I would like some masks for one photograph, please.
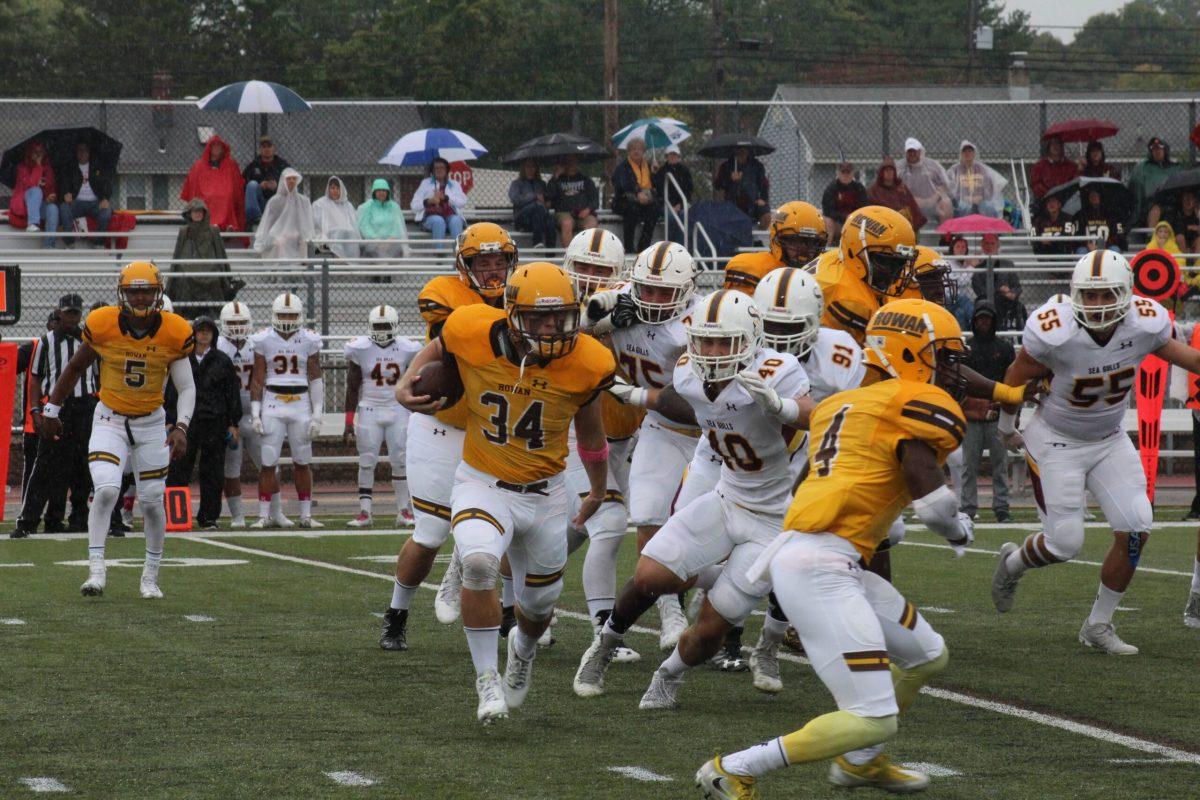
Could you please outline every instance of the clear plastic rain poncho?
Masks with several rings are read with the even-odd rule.
[[[302,177],[299,172],[289,167],[281,174],[276,193],[268,202],[255,235],[254,249],[265,259],[297,262],[306,257],[309,240],[314,239],[313,212],[310,200],[298,191]],[[295,188],[289,188],[290,178],[295,178]]]
[[[338,176],[330,176],[325,195],[312,203],[312,210],[315,239],[358,239],[360,235],[357,229],[357,209],[349,200],[344,182]],[[341,258],[357,258],[360,254],[360,246],[353,242],[328,244],[329,249]],[[336,188],[337,200],[331,197],[330,190]]]

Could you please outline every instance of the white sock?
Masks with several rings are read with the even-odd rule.
[[[367,469],[361,466],[358,469],[358,484],[360,497],[364,494],[371,494],[373,490],[375,469],[373,465]]]
[[[477,676],[489,671],[498,671],[498,655],[499,627],[477,628],[464,627],[471,657]]]
[[[144,521],[145,547],[146,552],[143,578],[156,581],[163,552],[165,537],[165,507],[160,503],[153,504],[143,504],[142,509]]]
[[[665,669],[672,677],[678,677],[682,675],[689,669],[689,665],[686,664],[681,657],[678,644],[671,653],[660,665],[660,669]]]
[[[359,490],[359,496],[360,512],[369,515],[372,513],[372,503],[373,499],[371,494],[364,493],[362,487]]]
[[[96,555],[103,556],[113,508],[118,499],[118,489],[111,487],[103,487],[101,491],[95,496],[89,509],[88,526],[89,555]]]
[[[1087,620],[1088,624],[1110,623],[1116,608],[1125,592],[1118,592],[1110,589],[1102,584],[1100,584],[1095,602]]]
[[[407,586],[403,584],[395,578],[392,598],[390,608],[404,610],[410,609],[411,599],[418,587],[414,586]]]
[[[277,517],[282,516],[282,510],[281,493],[277,491],[270,496],[269,513],[271,517]]]
[[[538,638],[528,636],[518,625],[515,631],[516,638],[514,643],[514,647],[518,656],[525,660],[532,660],[536,655]]]
[[[1020,577],[1028,568],[1021,554],[1024,546],[1019,546],[1009,554],[1005,560],[1005,569],[1011,577]]]
[[[594,599],[588,598],[587,604],[589,615],[594,621],[600,612],[607,612],[611,613],[614,603],[614,599]]]
[[[398,514],[410,509],[411,503],[411,498],[406,477],[399,477],[392,480],[397,510]]]
[[[868,763],[883,751],[883,744],[881,743],[869,747],[844,753],[843,756],[848,762],[855,766],[861,766]]]
[[[244,517],[243,503],[241,494],[233,496],[226,496],[227,504],[231,518],[239,519]]]
[[[761,635],[761,640],[766,643],[776,645],[781,643],[788,627],[788,623],[785,621],[777,620],[769,614],[765,617]]]
[[[616,595],[616,583],[617,557],[621,542],[621,537],[592,538],[588,546],[582,569],[582,584],[590,615],[594,617],[599,610],[613,608]]]
[[[757,777],[788,766],[782,736],[721,757],[721,767],[734,775]]]
[[[263,499],[263,495],[260,495],[259,502],[259,509],[260,517],[264,519],[273,518],[274,514],[275,499],[279,495],[273,495],[268,499]]]
[[[312,514],[312,499],[303,499],[299,501],[300,513],[301,518],[311,518]]]
[[[501,601],[502,607],[511,607],[515,606],[515,594],[513,584],[513,577],[501,575],[502,584]]]
[[[1190,591],[1194,593],[1200,593],[1200,558],[1197,558],[1194,563],[1193,573],[1191,583]]]

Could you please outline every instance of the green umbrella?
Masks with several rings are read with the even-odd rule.
[[[613,144],[620,149],[626,149],[629,142],[635,139],[643,139],[648,149],[661,149],[681,142],[691,137],[691,130],[685,123],[672,118],[653,117],[636,120],[618,131],[612,138]]]

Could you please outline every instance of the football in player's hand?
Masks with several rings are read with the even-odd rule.
[[[412,391],[417,396],[428,395],[432,400],[445,399],[444,408],[448,408],[459,400],[464,392],[464,388],[458,371],[455,365],[440,360],[428,363],[419,370],[413,384]]]

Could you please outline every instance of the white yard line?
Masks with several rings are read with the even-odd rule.
[[[200,623],[215,622],[216,618],[204,615],[184,615],[184,619],[191,622]]]
[[[341,786],[358,787],[365,787],[375,785],[377,781],[352,771],[329,771],[324,773],[328,777],[333,781]]]
[[[0,563],[0,568],[14,568],[29,567],[33,567],[36,565],[33,563]]]
[[[635,766],[609,766],[608,771],[618,774],[631,779],[643,782],[673,782],[674,778],[656,773],[643,767]]]
[[[48,777],[23,777],[18,781],[31,791],[38,793],[67,793],[71,791],[70,788],[56,779]]]
[[[950,614],[957,613],[955,609],[932,606],[927,606],[925,607],[920,607],[919,610],[924,613],[933,614]]]
[[[1191,578],[1193,573],[1176,570],[1138,566],[1137,573],[1147,573],[1186,577]],[[910,546],[949,550],[953,549],[947,544],[943,544],[923,542],[906,541],[901,542],[902,546]],[[967,553],[997,556],[999,551],[980,548],[966,548]],[[1102,562],[1074,559],[1064,563],[1077,565],[1096,566],[1102,566]]]
[[[17,618],[0,618],[0,625],[4,625],[17,626],[26,624],[24,620]]]
[[[1095,726],[1005,703],[988,700],[963,693],[925,686],[921,692],[936,698],[1017,718],[1138,751],[1151,753],[1182,762],[1200,765],[1200,753],[1189,752]],[[391,582],[393,578],[388,574],[256,549],[196,536],[193,541],[248,554]],[[559,617],[591,623],[589,615],[558,608],[555,613]],[[806,660],[798,656],[780,653],[779,658],[795,663],[808,664]],[[658,630],[641,626],[634,626],[629,629],[634,632],[658,635]],[[436,584],[423,583],[422,587],[433,590],[438,589]]]
[[[906,768],[916,770],[924,773],[931,777],[943,778],[950,777],[958,777],[964,774],[957,770],[937,764],[922,762],[913,762],[900,765]]]
[[[370,537],[411,536],[412,528],[393,530],[374,530],[325,528],[316,530],[281,529],[275,530],[249,530],[245,529],[212,531],[201,534],[189,532],[167,534],[169,540],[185,540],[203,538],[242,538],[251,539],[282,538],[315,539],[325,537],[359,536]],[[89,535],[85,533],[64,533],[60,534],[36,534],[35,541],[67,541],[86,540]],[[144,539],[143,532],[130,532],[123,538],[136,539]],[[32,564],[0,564],[0,567],[9,566],[35,566]],[[0,543],[10,541],[0,535]]]

